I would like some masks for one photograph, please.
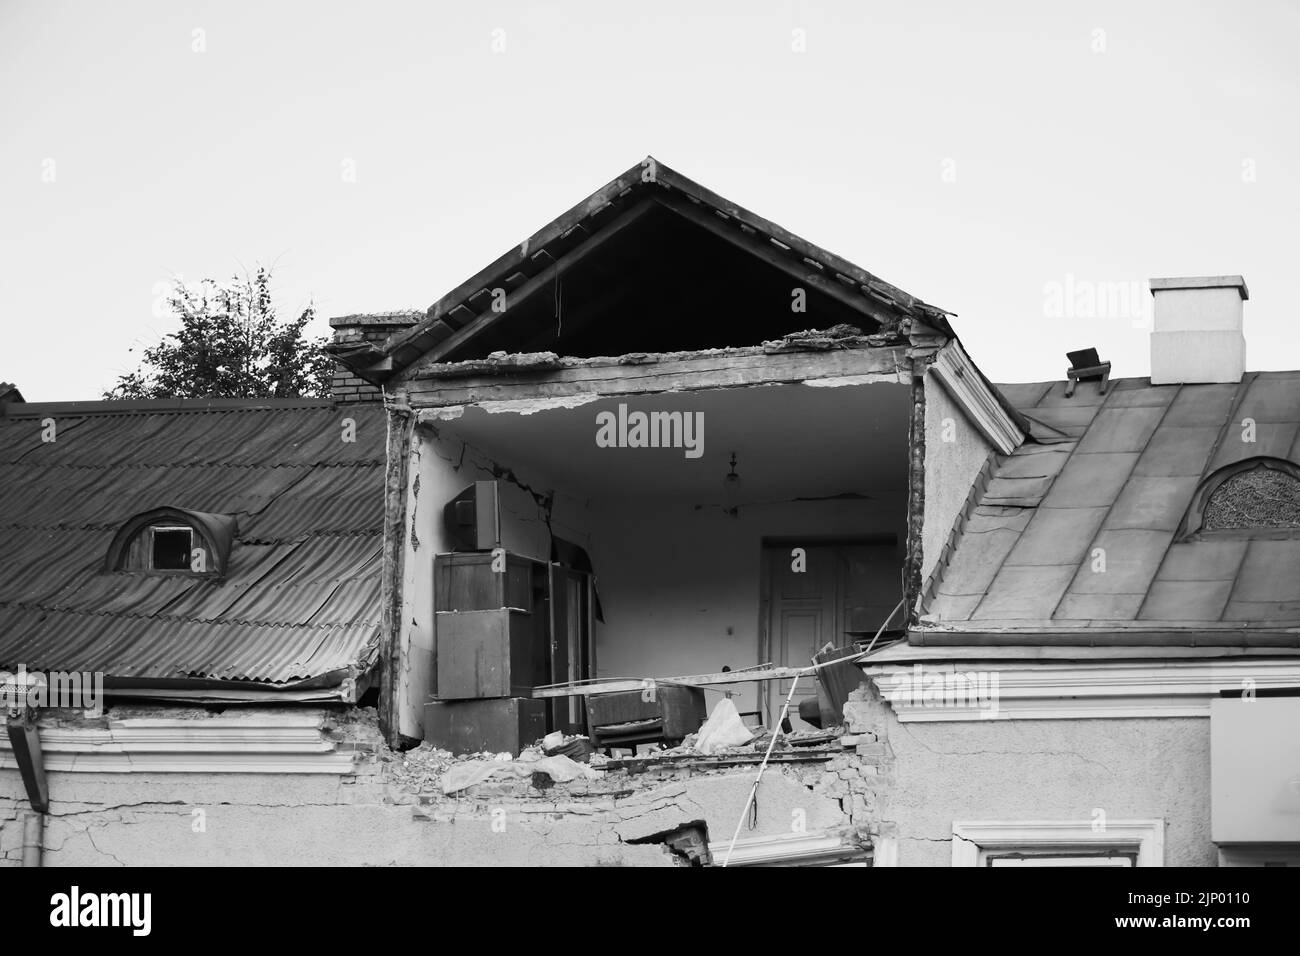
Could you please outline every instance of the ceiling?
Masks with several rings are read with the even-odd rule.
[[[724,389],[600,399],[575,408],[543,410],[528,414],[486,411],[480,406],[467,406],[460,418],[438,424],[438,431],[472,445],[499,463],[574,496],[612,498],[653,496],[696,497],[702,504],[721,500],[731,454],[735,452],[743,487],[741,502],[751,503],[852,494],[878,496],[901,494],[907,480],[910,391],[907,385],[886,383],[832,387],[792,385]],[[703,455],[688,459],[682,448],[613,448],[596,446],[598,413],[617,412],[621,403],[630,415],[638,410],[703,414]]]

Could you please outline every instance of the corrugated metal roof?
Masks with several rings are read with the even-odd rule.
[[[1065,382],[997,386],[1023,414],[1063,432],[1072,440],[1049,445],[1027,443],[999,463],[969,514],[949,560],[937,569],[921,623],[974,630],[1094,629],[1116,622],[1175,629],[1211,626],[1288,627],[1300,624],[1300,537],[1271,535],[1175,540],[1201,481],[1226,465],[1261,456],[1300,462],[1300,372],[1265,372],[1248,374],[1238,385],[1151,386],[1148,379],[1119,379],[1103,397],[1094,383],[1082,383],[1072,398],[1064,397]],[[1250,442],[1242,423],[1248,418],[1255,422]]]
[[[368,403],[336,406],[326,402],[192,403],[159,402],[8,406],[0,420],[0,523],[0,667],[101,672],[110,678],[145,680],[212,679],[283,684],[369,668],[377,656],[385,435],[384,409]],[[163,505],[236,516],[239,526],[224,579],[103,571],[106,552],[116,530],[132,516]],[[54,419],[53,441],[43,441],[49,419]]]

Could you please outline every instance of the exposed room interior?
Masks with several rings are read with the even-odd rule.
[[[477,479],[495,479],[500,490],[501,545],[507,552],[542,561],[554,560],[557,547],[578,546],[594,575],[592,618],[594,667],[552,674],[549,683],[598,678],[652,679],[750,668],[764,664],[804,667],[825,643],[849,647],[874,635],[901,597],[905,548],[910,390],[904,383],[875,383],[820,387],[804,384],[593,398],[574,407],[456,406],[421,426],[420,497],[415,528],[422,541],[416,581],[433,579],[426,562],[451,549],[443,517],[443,505]],[[599,447],[598,422],[635,422],[638,411],[675,413],[704,427],[684,431],[693,447]],[[771,726],[791,683],[785,680],[728,684],[704,690],[707,711],[726,694],[749,723]],[[817,695],[813,679],[799,687],[791,711],[794,728],[808,727],[797,715],[797,702]],[[580,732],[581,698],[571,698],[570,727]]]

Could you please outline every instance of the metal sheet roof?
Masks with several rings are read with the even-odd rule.
[[[137,680],[224,680],[281,685],[368,670],[376,659],[379,617],[379,574],[382,536],[385,423],[381,406],[316,402],[222,402],[99,403],[7,406],[0,420],[0,528],[0,667],[101,672],[110,678]],[[236,516],[239,527],[223,579],[104,571],[105,552],[117,529],[132,516],[163,505]]]
[[[1135,630],[1293,628],[1300,623],[1300,537],[1269,535],[1176,540],[1178,530],[1203,479],[1226,465],[1263,455],[1300,462],[1300,372],[1249,373],[1238,385],[1151,386],[1148,379],[1119,379],[1103,397],[1094,383],[1082,383],[1073,398],[1065,398],[1063,382],[997,386],[1024,415],[1064,432],[1072,440],[1051,445],[1028,443],[1002,458],[966,515],[954,550],[931,578],[921,626],[976,631],[1055,631],[1125,625]],[[1254,419],[1254,441],[1244,440],[1243,420]]]

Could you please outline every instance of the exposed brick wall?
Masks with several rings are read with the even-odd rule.
[[[420,321],[424,316],[423,312],[416,310],[398,312],[343,316],[330,319],[330,325],[334,329],[333,342],[340,344],[354,344],[366,342],[379,346],[394,333],[406,329]],[[379,387],[363,380],[351,370],[340,364],[336,369],[332,382],[332,396],[338,402],[372,402],[382,400],[382,392]]]
[[[333,398],[340,403],[381,401],[383,395],[380,388],[365,381],[340,364],[336,369],[332,380],[331,391]]]

